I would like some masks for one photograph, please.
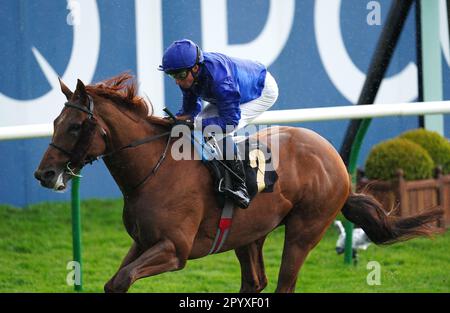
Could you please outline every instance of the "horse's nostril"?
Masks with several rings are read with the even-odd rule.
[[[41,174],[41,172],[37,170],[34,172],[34,177],[38,180],[40,180]]]
[[[43,178],[47,180],[51,179],[55,176],[56,172],[52,170],[51,170],[44,172]]]

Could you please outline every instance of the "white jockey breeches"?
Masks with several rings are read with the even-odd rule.
[[[250,123],[254,119],[265,111],[269,109],[276,101],[278,97],[278,86],[275,80],[272,75],[268,72],[266,72],[265,84],[260,97],[246,103],[240,104],[241,118],[238,125],[234,130],[235,131],[244,127]],[[195,124],[200,125],[202,119],[219,116],[218,110],[216,105],[208,103],[195,119]]]

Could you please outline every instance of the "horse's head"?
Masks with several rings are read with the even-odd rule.
[[[67,182],[87,163],[93,160],[105,151],[106,145],[104,137],[105,133],[104,129],[98,125],[98,120],[94,111],[94,103],[92,97],[87,93],[85,85],[79,80],[74,92],[70,91],[68,87],[60,80],[61,89],[67,100],[63,109],[59,116],[54,121],[54,131],[51,143],[44,155],[39,166],[34,175],[40,182],[42,186],[56,190],[65,190]]]

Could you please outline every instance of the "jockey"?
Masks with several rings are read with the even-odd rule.
[[[278,97],[278,88],[275,80],[262,63],[231,57],[218,53],[204,52],[193,42],[187,39],[183,39],[174,42],[166,49],[159,69],[172,77],[180,88],[183,95],[182,107],[176,115],[183,119],[193,119],[195,127],[203,130],[207,127],[213,125],[220,128],[224,134],[228,134],[247,125],[251,121],[272,106]],[[226,160],[226,165],[243,180],[233,180],[232,190],[228,189],[224,191],[242,208],[247,208],[249,204],[249,197],[245,182],[245,172],[243,164],[238,156],[237,147],[233,142],[233,151],[234,157]],[[202,110],[202,100],[209,102]],[[230,138],[225,145],[229,146]]]

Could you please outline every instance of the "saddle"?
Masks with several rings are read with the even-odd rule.
[[[251,201],[259,192],[272,192],[274,184],[277,182],[278,176],[274,168],[270,149],[264,144],[258,141],[256,142],[247,137],[233,137],[245,169],[247,190]],[[214,185],[219,208],[223,208],[226,201],[225,195],[223,189],[232,185],[234,179],[238,179],[224,163],[223,153],[220,144],[212,137],[206,138],[194,132],[192,139],[194,146],[201,157],[202,161],[209,170],[214,180]]]

